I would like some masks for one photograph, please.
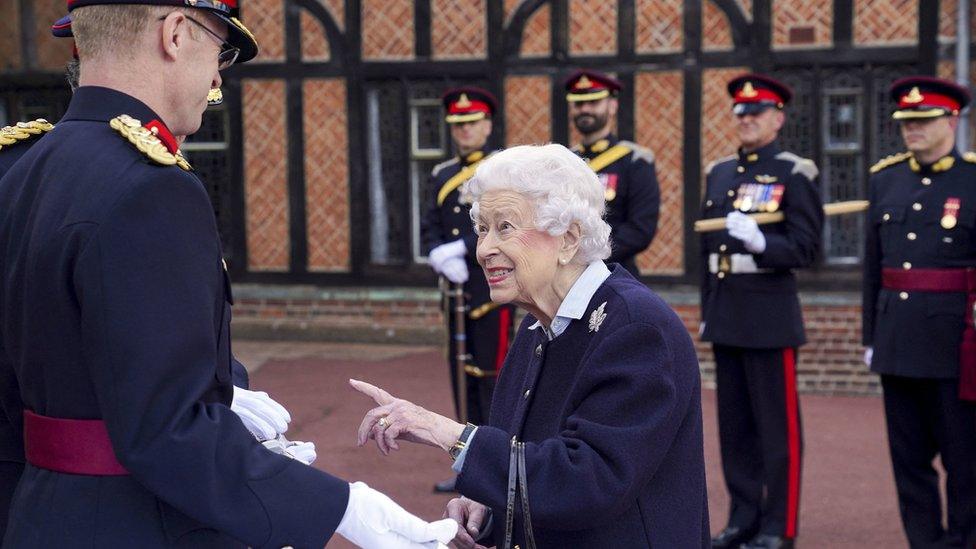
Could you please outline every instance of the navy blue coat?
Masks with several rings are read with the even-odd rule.
[[[494,539],[499,545],[503,538],[511,437],[526,441],[526,460],[530,506],[537,545],[544,548],[709,547],[709,533],[703,448],[700,376],[694,346],[680,318],[657,296],[618,265],[613,265],[611,275],[594,295],[582,319],[571,322],[565,332],[550,342],[541,329],[528,330],[536,320],[529,314],[522,323],[502,371],[493,400],[489,424],[477,429],[456,484],[461,494],[491,507],[495,518]],[[603,303],[606,316],[596,331],[591,329],[591,316]],[[515,543],[523,544],[521,518],[516,516]]]
[[[153,163],[108,125],[110,119],[125,113],[146,123],[159,117],[137,99],[106,88],[84,87],[76,91],[66,115],[51,133],[32,147],[0,181],[0,275],[0,350],[3,357],[1,379],[16,375],[25,407],[45,416],[104,420],[117,460],[132,474],[115,477],[69,475],[27,466],[13,499],[5,545],[15,547],[156,547],[176,544],[189,547],[323,547],[342,517],[348,498],[348,483],[263,448],[231,410],[230,283],[224,270],[214,216],[205,189],[193,173]]]

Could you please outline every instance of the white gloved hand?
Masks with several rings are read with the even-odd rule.
[[[285,448],[285,454],[292,458],[305,464],[310,465],[316,460],[317,456],[314,443],[310,442],[293,441],[289,441]]]
[[[442,274],[453,283],[458,284],[462,284],[467,281],[469,277],[469,273],[466,262],[461,258],[454,257],[447,260],[443,266]]]
[[[235,386],[231,410],[237,414],[250,432],[260,441],[273,440],[278,434],[286,432],[292,418],[286,409],[263,392],[250,391]]]
[[[766,247],[766,240],[756,221],[752,218],[738,211],[731,211],[726,218],[726,226],[728,231],[731,236],[742,241],[749,252],[757,254],[762,253]]]
[[[699,336],[703,336],[704,332],[705,332],[706,322],[700,322],[699,329],[698,327],[698,332]]]
[[[444,519],[429,523],[406,511],[387,496],[380,492],[370,488],[363,482],[351,483],[348,505],[344,515],[335,531],[351,542],[364,548],[405,549],[423,547],[433,549],[451,542],[457,534],[459,526],[453,519]]]
[[[462,238],[457,240],[443,244],[432,249],[428,256],[428,259],[433,269],[439,273],[443,273],[445,262],[452,258],[461,258],[468,252]]]
[[[866,366],[870,367],[872,363],[873,355],[873,347],[866,347],[863,357],[863,361]]]

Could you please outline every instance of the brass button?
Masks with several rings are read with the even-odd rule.
[[[542,352],[542,346],[541,344],[536,347],[535,353],[537,357],[541,356]]]
[[[459,235],[459,229],[455,228],[451,230],[452,234],[452,235],[457,236]]]
[[[727,249],[727,245],[723,244],[721,246],[720,244],[719,251],[721,252],[725,252]]]
[[[911,263],[906,261],[902,265],[905,270],[910,270],[912,266]]]
[[[921,181],[923,185],[930,185],[932,182],[930,178],[926,177],[923,177]]]
[[[907,235],[908,240],[912,240],[912,241],[916,240],[917,236],[917,234],[913,232],[909,232]]]
[[[711,200],[707,200],[706,202],[706,206],[709,207],[711,207],[713,205],[713,201]]]
[[[527,399],[529,397],[531,390],[529,389],[524,392],[524,398]]]
[[[902,300],[907,300],[909,296],[908,292],[904,292],[904,291],[899,293],[899,298]]]
[[[736,196],[735,195],[735,191],[734,190],[730,190],[727,192],[727,196],[732,197]]]
[[[717,277],[720,279],[724,279],[726,274],[725,272],[719,272],[718,274],[717,272]]]
[[[744,173],[745,169],[743,166],[738,166],[737,168],[737,172],[740,173]]]
[[[882,218],[885,221],[889,221],[891,217],[889,213],[885,213]]]
[[[459,206],[455,206],[453,209],[454,213],[460,213],[461,209]]]
[[[917,202],[913,204],[912,207],[914,211],[920,211],[922,208],[922,204]]]

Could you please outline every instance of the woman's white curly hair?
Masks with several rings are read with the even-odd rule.
[[[535,205],[535,227],[554,236],[561,236],[576,222],[581,228],[580,247],[572,262],[584,265],[596,260],[607,259],[610,254],[610,227],[603,219],[605,208],[604,189],[594,171],[578,156],[561,144],[516,146],[494,154],[480,164],[471,180],[466,183],[464,195],[472,204],[471,217],[477,221],[481,196],[488,191],[509,190],[523,195]]]

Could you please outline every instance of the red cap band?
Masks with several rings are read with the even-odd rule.
[[[472,100],[468,100],[463,107],[459,106],[460,102],[458,101],[451,103],[447,114],[465,114],[475,112],[483,112],[487,114],[491,114],[491,109],[487,103],[480,101]]]
[[[919,94],[909,93],[902,96],[899,100],[898,109],[907,109],[921,106],[928,107],[941,107],[953,111],[958,111],[960,107],[959,102],[949,96],[928,91]],[[913,88],[913,92],[917,91]]]
[[[771,102],[779,104],[783,103],[783,99],[771,90],[763,88],[756,89],[752,89],[750,93],[745,92],[747,88],[744,87],[736,92],[733,102],[736,103],[748,103]]]

